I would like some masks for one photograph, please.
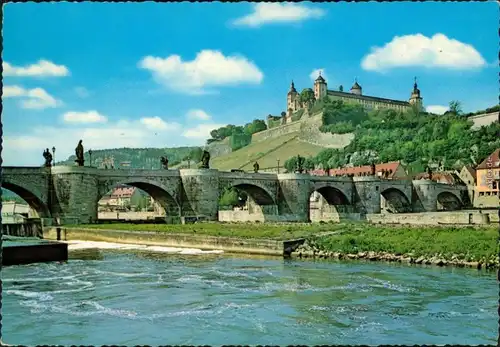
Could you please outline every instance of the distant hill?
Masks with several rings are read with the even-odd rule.
[[[195,150],[199,151],[199,147],[180,147],[176,148],[121,148],[98,150],[92,150],[92,166],[99,167],[106,165],[110,167],[112,161],[115,168],[125,167],[129,168],[146,169],[161,169],[161,164],[160,160],[161,156],[167,156],[169,160],[169,166],[174,166],[180,163],[191,154]],[[55,165],[74,165],[76,157],[73,155],[66,160],[58,163]],[[90,157],[87,151],[85,154],[86,165],[89,165]]]

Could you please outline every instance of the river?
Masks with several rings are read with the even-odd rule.
[[[2,332],[5,343],[24,345],[105,345],[155,345],[290,344],[496,344],[497,330],[498,285],[494,274],[469,269],[425,267],[378,263],[286,260],[275,258],[234,257],[221,254],[175,254],[137,250],[102,250],[98,253],[83,250],[80,256],[65,263],[50,263],[7,267],[2,270],[3,285]]]

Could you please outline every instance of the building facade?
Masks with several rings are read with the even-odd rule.
[[[314,99],[318,100],[322,98],[327,97],[332,100],[340,100],[346,103],[352,103],[362,105],[366,110],[385,109],[393,109],[402,112],[406,111],[414,106],[423,111],[423,101],[416,79],[410,97],[408,101],[404,101],[364,95],[361,87],[356,80],[349,92],[328,90],[326,80],[322,77],[320,72],[318,78],[314,82],[313,89],[307,88],[303,91],[312,91],[314,94]],[[291,114],[299,110],[310,106],[301,101],[300,95],[296,90],[293,80],[287,95],[287,110],[286,123],[291,122]]]
[[[312,175],[322,176],[326,175],[331,176],[351,176],[355,177],[360,176],[367,176],[371,175],[372,168],[369,164],[364,166],[350,167],[331,169],[327,172],[326,170],[319,169],[308,172]],[[388,179],[407,179],[408,175],[406,171],[399,161],[382,163],[375,165],[375,172],[377,176]]]
[[[474,207],[487,207],[498,208],[500,204],[500,196],[499,192],[500,178],[500,160],[499,156],[500,152],[500,148],[497,149],[491,154],[481,163],[476,168],[476,181],[474,201]]]

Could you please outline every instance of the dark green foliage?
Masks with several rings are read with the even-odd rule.
[[[203,151],[201,147],[194,147],[189,153],[189,154],[182,158],[184,159],[181,160],[185,161],[190,160],[196,162],[200,162],[202,157]]]
[[[302,91],[299,96],[299,99],[301,103],[313,102],[315,99],[314,93],[312,89],[308,88],[307,88],[303,90]]]
[[[264,120],[255,119],[250,123],[245,124],[244,128],[244,132],[247,134],[251,135],[258,132],[262,131],[267,130],[267,126]]]
[[[224,207],[231,207],[240,206],[244,205],[248,197],[246,193],[243,191],[239,189],[232,187],[233,188],[226,189],[222,195],[221,196],[219,202],[219,206]]]
[[[269,119],[268,124],[269,122],[269,129],[280,126],[281,124],[281,119],[277,118],[278,119]]]
[[[251,143],[252,138],[251,134],[248,134],[244,132],[237,132],[232,135],[230,139],[230,144],[232,151],[235,151],[248,145]]]
[[[458,101],[454,100],[449,103],[449,112],[455,115],[460,115],[463,113],[461,105],[462,104]]]
[[[220,141],[230,136],[230,145],[233,151],[235,151],[250,144],[253,134],[267,129],[266,121],[262,120],[256,119],[251,122],[246,124],[243,126],[227,125],[227,126],[212,130],[210,134],[212,138],[207,139],[207,145],[215,141]]]
[[[360,106],[347,104],[337,101],[319,100],[313,108],[323,107],[323,126],[319,129],[324,132],[339,133],[353,132],[355,136],[353,141],[346,147],[342,149],[325,149],[314,158],[314,162],[325,167],[336,168],[341,167],[350,162],[355,165],[369,165],[373,159],[377,163],[401,160],[406,165],[410,174],[422,172],[429,163],[443,162],[446,169],[460,169],[462,165],[479,163],[497,148],[500,147],[500,139],[497,135],[500,131],[500,125],[495,123],[477,130],[471,129],[472,123],[465,117],[449,113],[445,115],[435,115],[419,111],[417,116],[414,109],[404,113],[385,109],[366,112]],[[459,110],[459,102],[454,109]],[[294,158],[289,158],[290,166]]]
[[[297,169],[298,157],[294,156],[285,161],[284,165],[285,169],[289,172],[295,172]],[[312,157],[308,157],[307,159],[306,157],[303,165],[303,169],[307,170],[311,170],[314,169],[316,163],[314,158]]]

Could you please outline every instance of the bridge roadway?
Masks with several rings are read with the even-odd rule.
[[[56,166],[51,168],[39,167],[2,167],[1,183],[3,187],[19,195],[35,209],[41,218],[49,219],[58,218],[61,223],[87,223],[96,221],[98,201],[115,186],[125,184],[144,190],[164,207],[168,218],[175,221],[183,217],[196,217],[212,220],[218,220],[219,199],[224,190],[233,187],[243,190],[248,194],[251,206],[250,213],[273,216],[270,220],[306,222],[310,220],[309,211],[310,196],[315,191],[319,192],[329,206],[363,214],[381,212],[381,200],[390,205],[394,211],[436,211],[439,205],[449,209],[462,206],[465,187],[448,185],[425,180],[384,180],[374,176],[346,177],[313,176],[306,174],[287,173],[283,174],[262,173],[225,172],[212,169],[153,170],[131,169],[101,169],[89,167],[67,166]]]

